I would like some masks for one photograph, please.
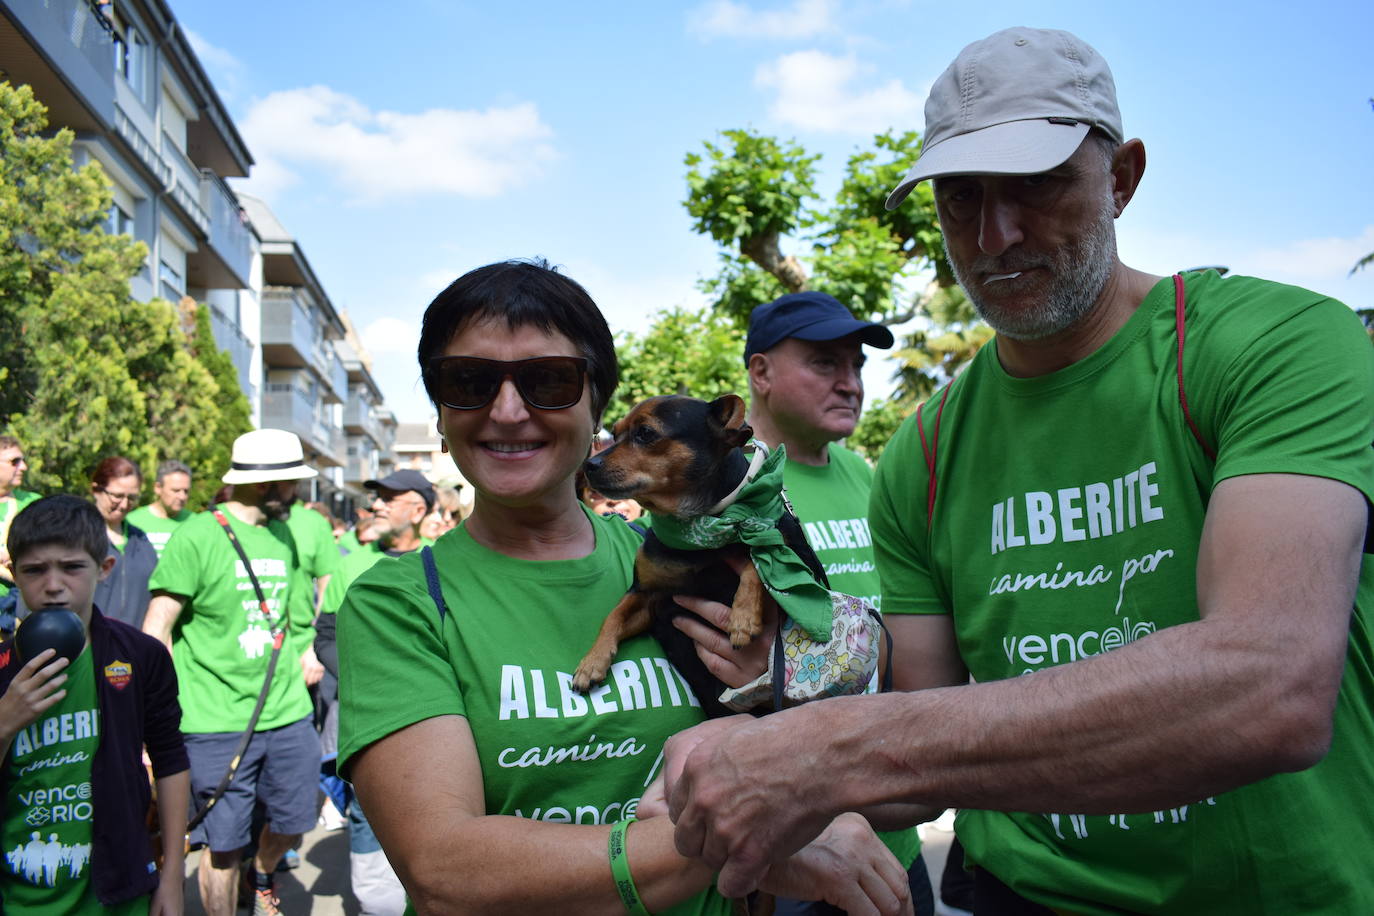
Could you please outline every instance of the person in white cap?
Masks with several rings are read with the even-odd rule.
[[[931,178],[947,251],[960,283],[997,336],[960,376],[926,402],[883,451],[869,508],[888,624],[896,638],[898,686],[912,692],[827,700],[739,726],[722,719],[672,740],[666,752],[677,847],[718,867],[721,892],[736,895],[839,810],[878,811],[882,802],[960,807],[956,830],[976,871],[975,913],[1374,913],[1369,857],[1374,831],[1366,800],[1374,796],[1374,559],[1367,555],[1374,482],[1374,352],[1356,316],[1343,304],[1306,290],[1208,271],[1161,277],[1125,266],[1117,255],[1114,224],[1138,189],[1147,159],[1140,139],[1125,139],[1110,70],[1097,51],[1067,32],[1012,28],[966,47],[930,90],[923,153],[888,202],[895,207],[916,183]]]
[[[297,482],[318,474],[305,464],[300,440],[287,430],[263,429],[241,435],[233,445],[230,470],[221,479],[234,487],[231,500],[185,521],[168,541],[149,585],[154,594],[142,628],[168,646],[177,671],[195,807],[208,808],[202,827],[208,855],[203,855],[198,870],[202,905],[210,916],[232,916],[235,910],[242,848],[248,847],[255,800],[264,803],[267,818],[252,863],[253,913],[277,913],[271,877],[282,855],[315,825],[320,749],[304,672],[318,666],[313,654],[313,594],[286,521]],[[245,749],[239,747],[251,723],[251,737]],[[227,772],[233,779],[222,789]]]

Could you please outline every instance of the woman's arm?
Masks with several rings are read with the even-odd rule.
[[[556,908],[563,915],[624,912],[610,873],[608,853],[609,826],[551,824],[517,817],[486,815],[479,759],[467,720],[459,716],[441,716],[423,720],[373,743],[356,756],[351,766],[352,779],[370,822],[419,913],[546,911]],[[637,823],[627,844],[632,876],[646,906],[652,913],[689,897],[709,885],[713,873],[704,864],[680,857],[673,847],[672,826],[664,817]]]
[[[351,769],[354,784],[371,823],[417,910],[422,913],[495,913],[556,911],[563,915],[624,913],[611,873],[608,854],[609,826],[553,824],[516,817],[486,815],[479,761],[467,721],[459,716],[441,716],[423,720],[373,743],[355,756]],[[794,897],[829,899],[856,913],[902,914],[911,912],[905,872],[865,824],[839,820],[817,840],[775,868],[763,885],[768,890]],[[635,822],[625,841],[632,877],[646,908],[654,913],[694,895],[712,884],[712,871],[700,861],[684,858],[674,850],[673,825],[662,816]]]

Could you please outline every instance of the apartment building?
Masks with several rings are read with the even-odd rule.
[[[346,331],[344,340],[336,345],[347,374],[348,394],[343,413],[343,424],[346,441],[346,460],[343,477],[345,490],[362,503],[370,502],[370,496],[362,485],[368,480],[380,479],[394,470],[395,462],[392,450],[395,441],[397,422],[393,412],[385,407],[383,395],[372,374],[372,358],[360,341],[345,312],[343,320]]]
[[[241,314],[237,293],[250,285],[256,240],[224,178],[246,176],[254,160],[167,5],[159,0],[0,0],[0,79],[29,86],[47,107],[52,128],[67,127],[75,133],[74,158],[78,167],[97,160],[111,181],[114,200],[107,229],[139,239],[148,247],[148,259],[131,282],[132,295],[141,302],[160,296],[176,303],[185,296],[212,304],[212,322],[217,341],[232,357],[250,400],[255,396],[253,317]]]
[[[107,231],[128,234],[148,246],[148,258],[130,285],[135,300],[192,298],[209,306],[215,340],[231,357],[251,406],[253,425],[285,428],[300,435],[309,462],[321,472],[308,496],[347,516],[362,490],[344,485],[350,438],[344,432],[345,403],[350,399],[350,374],[335,347],[343,342],[345,326],[301,248],[263,200],[231,191],[224,179],[248,177],[253,158],[165,0],[0,0],[0,80],[29,85],[49,111],[50,126],[73,130],[75,165],[99,161],[114,190]],[[354,383],[360,405],[350,413],[367,466],[388,466],[395,422],[367,368],[360,370]]]
[[[342,425],[343,405],[348,396],[348,375],[337,349],[345,331],[342,320],[297,240],[290,234],[263,200],[241,192],[238,197],[260,241],[261,287],[258,296],[261,317],[260,344],[263,368],[261,426],[291,430],[300,437],[308,463],[320,471],[308,498],[325,503],[337,516],[349,499],[344,490],[345,438]]]

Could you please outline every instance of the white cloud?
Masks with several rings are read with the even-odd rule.
[[[1350,275],[1351,268],[1360,258],[1374,250],[1374,224],[1355,236],[1289,240],[1280,244],[1256,248],[1234,239],[1213,235],[1202,237],[1184,232],[1161,232],[1119,225],[1119,245],[1123,260],[1131,265],[1160,275],[1198,266],[1225,266],[1234,274],[1255,276],[1309,288],[1335,297],[1354,307],[1366,308],[1374,304],[1374,270],[1369,269]]]
[[[413,355],[419,339],[419,327],[417,323],[393,317],[382,317],[371,322],[362,330],[361,339],[364,347],[374,356],[385,354],[404,354]]]
[[[835,5],[834,0],[795,0],[789,7],[767,10],[756,10],[746,4],[723,0],[712,0],[689,12],[688,30],[703,37],[786,39],[808,39],[835,29],[832,17]]]
[[[230,52],[211,44],[196,32],[190,29],[183,29],[197,58],[205,68],[218,94],[225,100],[233,99],[236,95],[244,69],[240,60]]]
[[[816,49],[787,54],[758,68],[755,75],[755,86],[777,93],[769,114],[779,122],[808,130],[839,133],[870,134],[889,129],[918,129],[923,123],[923,98],[895,79],[871,88],[855,85],[875,69],[852,56],[840,57]]]
[[[370,200],[399,195],[446,193],[467,197],[494,197],[536,178],[556,154],[549,140],[553,134],[532,102],[477,110],[433,109],[418,113],[372,110],[356,99],[323,85],[275,92],[253,103],[240,127],[258,163],[248,189],[267,198],[296,180],[298,171],[324,172],[354,198]]]

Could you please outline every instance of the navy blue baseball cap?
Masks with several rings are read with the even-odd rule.
[[[893,347],[895,337],[888,328],[880,324],[857,319],[845,306],[832,296],[820,292],[807,291],[785,295],[767,304],[755,308],[751,313],[744,357],[746,365],[753,354],[767,351],[788,337],[811,341],[829,341],[860,333],[862,343],[882,349]]]
[[[425,501],[427,508],[433,509],[436,498],[435,491],[432,484],[420,471],[406,468],[397,470],[379,480],[366,480],[363,485],[366,489],[375,490],[383,488],[399,492],[413,491],[419,494]]]

